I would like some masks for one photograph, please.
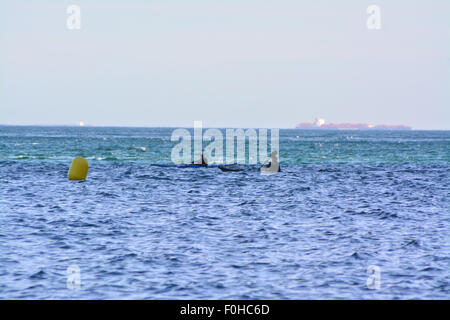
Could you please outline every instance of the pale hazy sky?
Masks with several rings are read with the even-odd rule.
[[[209,0],[111,1],[89,0],[54,1],[37,0],[33,1],[0,0],[0,124],[74,124],[81,120],[93,125],[152,126],[192,126],[194,120],[202,120],[205,127],[271,127],[288,128],[320,116],[331,122],[366,122],[376,124],[407,124],[419,129],[450,129],[450,0],[397,1],[329,0],[288,1],[284,0],[235,0],[219,1]],[[67,7],[73,4],[81,7],[81,30],[70,30],[66,27]],[[366,25],[368,6],[374,4],[381,8],[381,30],[369,30]]]

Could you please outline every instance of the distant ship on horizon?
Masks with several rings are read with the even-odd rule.
[[[411,130],[412,128],[404,124],[398,125],[375,125],[363,123],[326,123],[323,118],[316,117],[313,123],[307,122],[297,124],[295,128],[300,129],[329,129],[352,130]]]

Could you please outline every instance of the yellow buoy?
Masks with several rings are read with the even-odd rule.
[[[84,180],[86,179],[89,168],[89,164],[87,160],[86,159],[81,157],[76,157],[72,162],[69,170],[68,175],[69,180]]]

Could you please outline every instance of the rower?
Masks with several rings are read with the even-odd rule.
[[[201,157],[201,159],[197,161],[193,161],[192,164],[194,164],[204,166],[208,166],[208,162],[206,158],[202,152]]]
[[[270,165],[267,167],[261,167],[261,172],[271,173],[280,172],[281,170],[278,160],[277,155],[277,151],[273,151],[271,154],[270,159],[265,162],[265,164],[267,163]]]

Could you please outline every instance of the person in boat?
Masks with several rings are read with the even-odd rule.
[[[192,164],[200,165],[204,166],[208,166],[208,162],[206,158],[202,152],[200,160],[194,161],[193,160]]]
[[[265,166],[261,167],[261,172],[266,172],[271,173],[280,172],[281,170],[280,164],[279,164],[277,156],[277,151],[273,151],[271,154],[270,159],[269,159],[264,163],[269,165],[267,167]]]

